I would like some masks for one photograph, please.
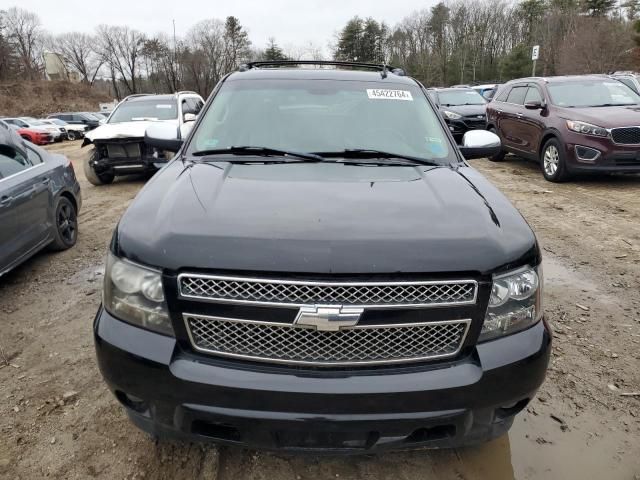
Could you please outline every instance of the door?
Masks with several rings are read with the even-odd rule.
[[[41,246],[50,239],[52,230],[52,196],[49,185],[49,179],[43,159],[33,149],[27,148],[28,155],[25,159],[20,153],[13,151],[5,151],[0,157],[0,214],[2,218],[0,258],[0,270],[6,269]],[[9,228],[5,229],[5,220]]]
[[[522,151],[524,142],[523,137],[523,133],[520,129],[520,125],[519,120],[522,115],[523,103],[528,87],[525,83],[524,85],[515,85],[509,93],[505,102],[501,106],[501,110],[499,127],[501,132],[505,147],[515,150],[518,152]]]
[[[546,109],[526,109],[523,105],[521,113],[518,118],[519,126],[518,131],[522,132],[523,148],[532,158],[537,158],[538,154],[538,149],[545,127],[544,119],[548,112]],[[524,104],[531,102],[537,102],[546,106],[541,90],[534,84],[530,84],[524,99]]]

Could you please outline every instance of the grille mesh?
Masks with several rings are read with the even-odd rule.
[[[459,351],[467,331],[468,321],[459,321],[427,324],[387,326],[372,328],[355,327],[336,331],[322,331],[285,325],[244,322],[236,320],[185,314],[185,320],[195,348],[211,353],[242,357],[260,361],[324,365],[351,365],[361,363],[388,363],[454,356]]]
[[[122,144],[107,144],[107,148],[109,157],[114,159],[119,158],[140,158],[141,154],[140,143],[124,143]]]
[[[345,305],[366,305],[364,306],[461,304],[474,303],[476,294],[476,284],[473,280],[449,283],[383,283],[348,284],[344,283],[322,284],[307,282],[286,283],[267,280],[253,280],[216,277],[205,277],[182,275],[179,280],[181,296],[210,300],[289,304],[293,306],[298,305],[328,303],[337,303]]]
[[[616,128],[611,131],[613,141],[618,144],[640,144],[640,127],[625,127],[623,128]]]

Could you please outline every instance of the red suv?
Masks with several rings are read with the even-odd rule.
[[[640,96],[622,83],[608,76],[591,76],[537,77],[513,80],[505,84],[487,108],[487,128],[498,135],[502,142],[502,152],[490,159],[494,161],[501,161],[508,152],[539,161],[545,178],[550,181],[559,182],[568,179],[573,173],[590,172],[614,173],[640,173]]]

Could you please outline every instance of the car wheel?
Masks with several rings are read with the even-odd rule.
[[[98,153],[97,149],[93,148],[85,159],[83,166],[84,172],[87,179],[91,184],[98,186],[112,183],[115,177],[115,175],[111,172],[105,172],[97,173],[92,165],[92,162],[98,159]]]
[[[489,160],[495,162],[499,162],[503,161],[506,155],[506,153],[502,148],[501,151],[495,155],[488,157]],[[500,136],[495,128],[492,127],[488,129],[488,130],[498,136]]]
[[[556,138],[550,138],[545,144],[541,152],[540,159],[543,175],[546,180],[553,182],[564,182],[569,176],[566,167],[565,155],[560,143]]]
[[[58,251],[65,250],[74,246],[77,240],[78,230],[78,225],[77,212],[73,203],[66,197],[60,197],[56,206],[54,224],[54,240],[50,246],[51,249]]]
[[[67,131],[67,138],[69,141],[73,141],[77,139],[76,134],[74,131]]]

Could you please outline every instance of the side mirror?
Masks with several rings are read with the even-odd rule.
[[[166,150],[171,152],[175,152],[179,151],[183,143],[182,139],[178,138],[178,131],[175,125],[161,122],[148,126],[145,133],[145,143],[160,150]]]
[[[198,116],[192,113],[185,113],[184,116],[184,122],[192,122],[196,120]]]
[[[499,137],[495,134],[491,132],[483,130],[470,130],[464,134],[460,151],[467,160],[472,159],[490,157],[498,154],[501,150],[501,142]]]
[[[538,101],[532,101],[524,104],[524,108],[531,110],[536,110],[545,108],[545,106],[542,102]]]

